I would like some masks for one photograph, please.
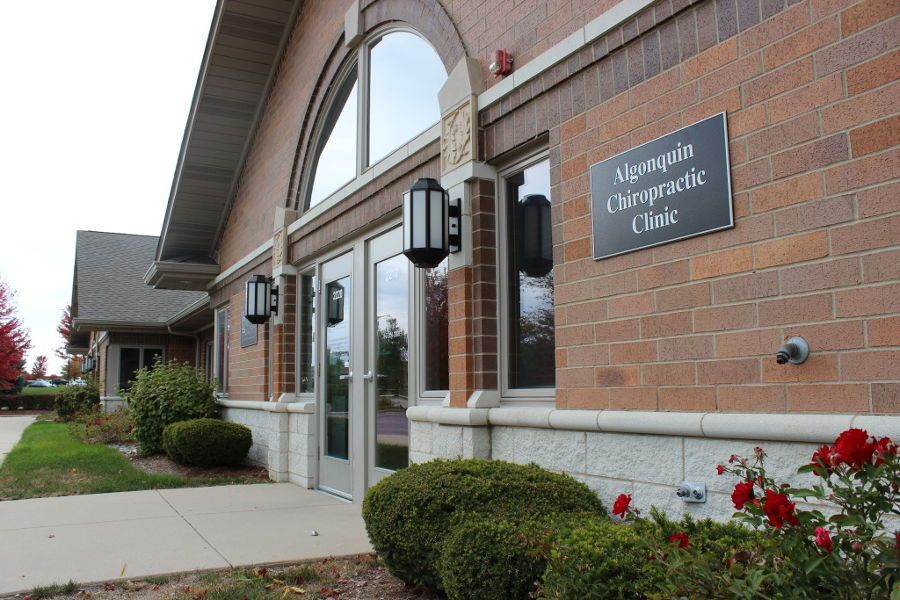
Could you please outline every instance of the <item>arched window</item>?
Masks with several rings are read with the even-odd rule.
[[[346,72],[328,100],[329,108],[319,126],[315,158],[307,180],[306,195],[308,208],[318,204],[373,165],[410,140],[439,121],[440,114],[437,93],[446,80],[447,74],[441,59],[429,43],[410,30],[394,29],[378,33],[360,47],[352,65]]]

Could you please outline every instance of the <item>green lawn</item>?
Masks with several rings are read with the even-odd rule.
[[[146,473],[135,467],[118,451],[105,445],[84,443],[73,436],[67,424],[39,421],[27,428],[18,444],[7,456],[0,469],[0,499],[16,499],[193,486],[221,485],[237,483],[259,483],[258,479],[238,477],[188,477]]]
[[[53,396],[67,388],[67,386],[57,386],[53,387],[24,387],[21,392],[24,395],[44,395]]]

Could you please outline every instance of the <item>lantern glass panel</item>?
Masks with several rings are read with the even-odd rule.
[[[550,199],[550,169],[548,160],[544,160],[509,176],[506,180],[508,259],[506,263],[508,295],[508,301],[506,313],[508,353],[508,386],[513,389],[546,388],[555,386],[555,334],[552,268],[533,270],[535,251],[552,250],[552,239],[549,234],[550,230],[542,225],[541,231],[547,233],[546,243],[531,238],[544,237],[533,232],[527,234],[529,218],[523,214],[528,196],[540,195]],[[530,218],[533,228],[543,211],[536,211]],[[532,251],[530,259],[525,249],[529,245]],[[549,200],[546,214],[549,223]]]
[[[423,190],[412,190],[412,206],[411,210],[412,216],[411,220],[412,226],[413,248],[423,248],[427,246],[428,232],[427,208],[426,204],[427,198],[427,191]]]
[[[430,220],[429,231],[430,235],[429,246],[432,248],[439,249],[444,247],[445,231],[447,221],[445,207],[444,192],[441,190],[433,190],[429,192],[430,194]]]
[[[404,225],[403,229],[404,241],[404,249],[408,249],[412,247],[412,227],[406,225],[411,222],[411,196],[409,190],[403,194],[403,221]]]

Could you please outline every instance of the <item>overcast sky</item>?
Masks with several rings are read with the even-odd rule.
[[[19,314],[30,331],[33,348],[28,355],[28,368],[39,353],[50,357],[50,373],[57,373],[63,363],[53,355],[61,340],[55,330],[65,305],[70,302],[76,229],[158,235],[215,3],[211,0],[106,0],[28,2],[0,0],[0,209],[0,274],[18,293]]]

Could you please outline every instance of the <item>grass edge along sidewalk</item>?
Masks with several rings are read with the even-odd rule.
[[[0,500],[11,500],[42,497],[118,492],[153,489],[251,483],[259,483],[258,480],[241,477],[187,477],[175,475],[146,473],[133,465],[119,451],[101,444],[88,444],[76,438],[67,424],[38,420],[25,430],[20,441],[6,457],[0,469]]]

